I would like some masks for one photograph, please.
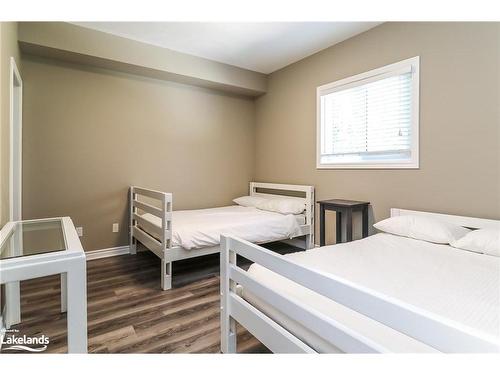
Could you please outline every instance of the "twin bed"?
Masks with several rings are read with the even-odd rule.
[[[450,246],[384,233],[380,233],[361,240],[281,256],[251,243],[229,236],[223,237],[221,259],[221,347],[223,352],[231,353],[236,351],[236,320],[273,352],[297,353],[334,352],[409,352],[413,353],[454,352],[500,352],[500,257],[462,250]],[[500,228],[499,221],[393,209],[390,216],[413,215],[433,218],[472,228]],[[255,263],[246,271],[235,265],[238,254]]]
[[[309,249],[314,243],[314,187],[310,186],[277,184],[251,182],[249,188],[249,197],[272,199],[289,199],[304,205],[304,211],[295,215],[267,211],[256,208],[237,205],[197,210],[173,211],[172,194],[138,187],[130,187],[130,245],[131,253],[136,253],[136,243],[138,240],[161,259],[161,285],[164,290],[172,288],[172,262],[220,252],[220,235],[227,234],[259,244],[276,241],[295,239],[295,244]]]

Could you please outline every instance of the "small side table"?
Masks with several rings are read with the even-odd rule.
[[[352,241],[352,213],[355,211],[362,211],[362,237],[364,238],[368,236],[368,207],[370,202],[355,201],[339,199],[333,199],[327,200],[318,201],[320,208],[320,246],[325,246],[325,211],[327,210],[336,211],[336,243],[340,243],[342,235],[342,219],[345,214],[346,218],[346,242]]]
[[[69,353],[87,353],[87,294],[86,271],[86,257],[73,223],[69,217],[8,222],[0,231],[0,283],[5,285],[6,326],[8,327],[21,322],[20,299],[20,281],[32,279],[50,275],[61,274],[61,312],[67,312],[67,337]]]

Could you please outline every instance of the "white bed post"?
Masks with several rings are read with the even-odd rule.
[[[132,185],[130,188],[130,217],[129,238],[129,248],[130,254],[136,254],[136,241],[133,235],[133,228],[135,224],[134,221],[134,213],[136,213],[136,209],[134,205],[134,200],[136,199],[136,195],[134,191],[134,187]]]
[[[237,344],[236,321],[231,317],[229,303],[231,291],[235,292],[235,282],[229,279],[229,264],[236,264],[236,253],[230,250],[230,239],[222,235],[221,238],[220,266],[220,293],[221,309],[220,313],[221,339],[221,349],[222,353],[237,353]]]
[[[169,258],[169,254],[168,253],[171,247],[171,242],[172,224],[171,226],[172,218],[172,194],[165,193],[161,201],[163,214],[162,221],[162,235],[161,242],[162,246],[163,256],[161,260],[161,284],[163,290],[168,290],[172,288],[172,262]]]
[[[314,242],[315,224],[314,225],[315,219],[315,200],[314,187],[311,186],[306,193],[306,200],[307,204],[306,211],[306,217],[307,223],[310,227],[310,234],[306,235],[306,241],[305,245],[306,249],[314,248],[315,244]]]
[[[161,270],[162,274],[161,277],[161,281],[162,289],[164,290],[168,290],[172,288],[172,262],[162,259]]]
[[[255,183],[254,182],[250,182],[249,185],[249,195],[252,196],[254,195],[255,191],[255,185],[254,187]]]

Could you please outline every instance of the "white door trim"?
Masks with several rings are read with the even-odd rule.
[[[10,57],[10,155],[9,186],[10,221],[22,219],[22,109],[23,83],[14,58]]]

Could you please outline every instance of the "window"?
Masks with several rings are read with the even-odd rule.
[[[418,148],[419,56],[409,59],[345,79],[318,87],[317,92],[317,138],[317,168],[419,168]]]

